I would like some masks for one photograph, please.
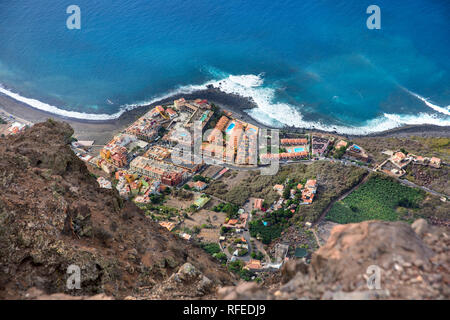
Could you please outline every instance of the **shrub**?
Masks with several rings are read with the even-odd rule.
[[[215,243],[204,243],[200,245],[203,249],[204,250],[210,254],[213,255],[221,252],[221,250],[219,244]]]
[[[248,250],[246,249],[239,249],[238,252],[238,256],[243,256],[247,254],[248,252]]]

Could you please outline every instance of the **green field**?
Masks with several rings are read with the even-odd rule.
[[[424,198],[424,192],[420,190],[405,186],[390,178],[381,176],[373,176],[366,183],[353,192],[343,200],[335,203],[327,215],[327,220],[343,224],[358,222],[369,220],[379,220],[392,221],[399,220],[402,216],[400,208],[414,209],[419,207]]]

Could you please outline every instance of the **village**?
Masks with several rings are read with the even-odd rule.
[[[274,184],[272,188],[279,198],[270,203],[261,198],[249,198],[241,207],[207,193],[209,184],[235,172],[260,169],[270,161],[275,161],[282,166],[297,163],[307,164],[322,160],[352,165],[383,173],[398,179],[406,173],[405,168],[412,163],[439,168],[442,164],[442,159],[411,154],[401,150],[383,152],[388,158],[379,164],[374,163],[369,154],[363,147],[337,135],[320,133],[282,134],[277,148],[261,141],[261,128],[241,120],[231,112],[219,108],[203,99],[189,101],[181,98],[171,103],[154,107],[114,137],[104,146],[96,147],[95,141],[73,141],[70,146],[77,156],[86,163],[102,188],[116,189],[122,198],[131,200],[145,212],[146,216],[187,241],[196,242],[224,264],[247,280],[258,280],[260,272],[271,272],[279,270],[285,261],[291,259],[308,259],[309,253],[303,246],[291,248],[285,243],[278,243],[268,251],[267,246],[274,239],[270,230],[284,224],[304,206],[310,206],[317,196],[321,181],[313,176],[299,181],[287,180],[280,184]],[[2,135],[17,134],[28,125],[3,115]],[[202,155],[185,153],[193,148],[197,143]],[[195,141],[196,129],[201,131],[201,141]],[[311,231],[312,224],[307,222],[304,227]]]
[[[23,119],[16,118],[16,117],[4,111],[0,110],[0,136],[3,137],[10,135],[13,135],[23,131],[24,130],[28,127],[32,125],[30,122]]]

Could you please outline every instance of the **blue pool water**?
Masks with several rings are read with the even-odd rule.
[[[235,127],[235,123],[233,121],[227,128],[226,130],[226,134],[230,134],[234,127]]]
[[[301,152],[305,151],[305,148],[301,147],[297,147],[295,148],[288,148],[287,151],[289,153],[297,152]]]
[[[191,92],[212,83],[224,91],[252,98],[259,107],[248,112],[257,120],[275,126],[289,125],[351,133],[368,133],[407,124],[428,123],[450,125],[450,2],[442,0],[377,0],[376,4],[381,8],[381,30],[369,30],[366,26],[366,10],[373,0],[279,0],[240,0],[228,1],[194,0],[78,0],[74,2],[81,8],[81,30],[66,29],[68,1],[59,0],[20,0],[1,0],[0,5],[0,86],[0,92],[38,108],[66,116],[91,119],[116,118],[125,110],[176,92]]]

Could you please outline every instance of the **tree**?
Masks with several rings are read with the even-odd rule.
[[[256,275],[252,271],[245,269],[241,269],[239,273],[240,277],[244,280],[247,281],[251,281],[251,278]]]
[[[290,187],[286,186],[283,192],[283,198],[285,199],[289,199],[290,195],[290,189],[291,191]]]
[[[235,273],[239,273],[242,270],[243,266],[243,262],[239,260],[235,260],[237,261],[230,262],[228,266],[228,270]]]
[[[334,154],[334,158],[339,159],[341,159],[345,153],[346,152],[346,148],[347,147],[343,146],[341,147],[337,150],[336,150]]]
[[[207,183],[208,181],[208,179],[207,178],[200,175],[197,175],[195,176],[191,179],[195,182],[199,181]]]
[[[203,249],[207,252],[212,255],[220,253],[221,251],[219,244],[215,243],[204,243],[201,245]]]
[[[248,250],[246,249],[240,249],[239,251],[238,249],[238,254],[239,256],[243,256],[247,254],[248,252]]]
[[[226,263],[228,259],[226,254],[222,252],[217,253],[213,254],[213,258],[214,257],[219,260],[222,264]]]

